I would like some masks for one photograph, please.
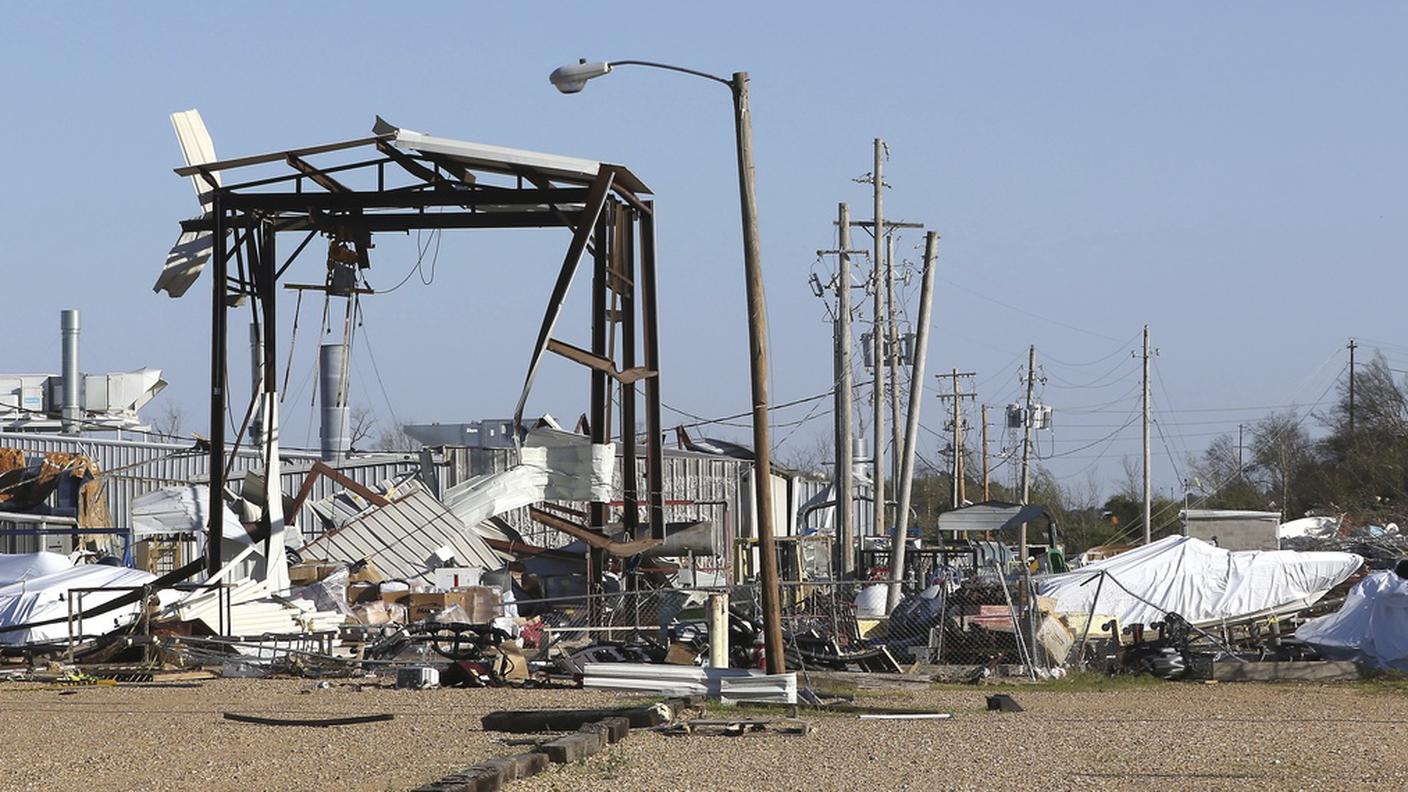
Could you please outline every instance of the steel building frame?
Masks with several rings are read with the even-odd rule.
[[[355,250],[359,267],[369,267],[367,252],[376,233],[442,229],[536,228],[564,227],[572,234],[541,324],[514,416],[521,437],[523,410],[544,352],[552,351],[590,369],[589,429],[593,443],[608,443],[612,437],[612,380],[620,383],[619,426],[623,464],[623,527],[632,538],[642,529],[641,507],[649,509],[645,525],[654,539],[665,538],[654,206],[647,186],[622,166],[443,140],[392,127],[379,119],[372,137],[178,168],[177,175],[199,177],[210,189],[202,197],[212,208],[202,217],[182,222],[182,231],[211,234],[210,486],[214,492],[224,488],[227,326],[226,311],[247,297],[254,302],[256,322],[263,323],[264,397],[276,395],[276,295],[278,282],[317,234]],[[585,252],[592,253],[591,349],[580,348],[551,336],[565,297]],[[211,575],[218,571],[222,500],[211,498],[207,567]],[[644,380],[645,497],[639,491],[636,382]],[[287,164],[290,173],[225,185],[230,173],[247,166]],[[320,168],[308,158],[333,152],[371,149],[372,157]],[[276,245],[280,233],[298,233],[303,238],[282,263]],[[608,524],[608,503],[590,505],[589,527],[602,531]],[[375,189],[352,189],[344,183],[349,176],[374,177]],[[599,576],[605,559],[593,552],[594,576]],[[483,173],[508,183],[495,186],[481,181]],[[622,341],[617,359],[615,336]]]

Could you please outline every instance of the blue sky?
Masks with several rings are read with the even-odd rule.
[[[1107,493],[1123,456],[1139,453],[1137,425],[1116,433],[1137,403],[1136,333],[1149,322],[1157,347],[1155,403],[1169,448],[1156,439],[1156,486],[1177,489],[1184,456],[1260,411],[1234,408],[1314,402],[1342,368],[1349,335],[1400,345],[1408,108],[1403,101],[1405,9],[1397,3],[1188,3],[1156,9],[1134,4],[783,3],[412,4],[248,3],[223,11],[186,3],[11,5],[0,33],[1,96],[10,153],[0,198],[6,371],[55,369],[60,307],[84,310],[86,370],[163,367],[190,428],[201,432],[208,352],[205,289],[174,301],[149,289],[181,220],[197,211],[166,116],[199,107],[223,157],[363,136],[376,116],[441,136],[624,162],[658,193],[665,401],[703,416],[747,408],[746,344],[731,121],[726,90],[674,74],[626,69],[562,97],[545,80],[552,67],[574,59],[655,59],[720,73],[751,72],[761,221],[777,402],[826,391],[831,381],[830,327],[806,284],[819,248],[830,248],[837,201],[868,217],[868,188],[851,180],[869,170],[872,137],[889,141],[887,215],[927,223],[943,235],[930,371],[977,370],[980,400],[1001,405],[1017,396],[1017,362],[1036,342],[1058,428],[1042,440],[1050,469],[1074,486],[1093,474]],[[367,330],[387,396],[358,352],[352,396],[389,420],[450,421],[509,414],[564,241],[560,231],[446,235],[433,279],[366,302]],[[531,405],[570,418],[585,408],[585,377],[569,363],[546,367]],[[312,315],[306,304],[286,417],[293,442],[307,438]],[[373,284],[396,284],[416,262],[411,239],[380,243],[373,259]],[[829,419],[817,414],[788,438],[783,454],[829,436]],[[566,316],[564,336],[587,339],[582,311]],[[940,402],[927,399],[925,424],[941,430]],[[903,256],[919,259],[919,234],[901,238]],[[313,256],[294,273],[317,278]],[[939,440],[928,434],[925,455],[936,460]],[[1405,369],[1404,348],[1382,347]]]

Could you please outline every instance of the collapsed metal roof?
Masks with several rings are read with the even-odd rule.
[[[492,569],[500,567],[499,558],[485,542],[424,490],[418,490],[394,502],[369,512],[359,519],[326,533],[303,546],[299,551],[304,558],[343,561],[369,560],[382,572],[392,578],[410,580],[428,580],[434,568],[444,564],[436,554],[448,547],[457,564]]]

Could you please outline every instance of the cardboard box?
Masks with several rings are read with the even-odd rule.
[[[345,566],[325,561],[308,561],[290,566],[288,571],[290,583],[294,587],[310,585],[320,581]]]
[[[434,616],[452,605],[458,605],[464,608],[468,612],[467,600],[462,592],[410,592],[406,603],[410,620],[417,621],[434,618]]]
[[[429,618],[452,606],[460,606],[468,616],[471,623],[485,624],[502,615],[502,598],[498,588],[483,586],[474,586],[447,591],[408,592],[406,603],[410,619],[414,621]],[[384,593],[382,600],[387,599]]]
[[[371,626],[384,625],[391,621],[387,603],[378,600],[373,602],[358,605],[352,609],[353,617],[360,623]]]
[[[388,578],[370,561],[362,561],[352,566],[349,571],[349,583],[381,583]]]
[[[347,585],[347,601],[349,605],[377,602],[381,602],[380,583],[354,582]]]
[[[408,605],[410,597],[412,593],[404,584],[384,583],[378,585],[379,596],[382,601],[393,604]]]
[[[465,598],[464,607],[472,622],[478,624],[488,623],[503,615],[502,595],[498,587],[482,586],[473,586],[461,590]]]

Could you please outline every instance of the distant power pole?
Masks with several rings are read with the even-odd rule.
[[[854,572],[856,559],[853,493],[853,394],[851,348],[852,342],[850,293],[851,284],[849,255],[856,252],[849,249],[850,231],[848,204],[840,203],[838,209],[839,248],[834,251],[818,251],[818,255],[838,254],[838,272],[835,287],[837,294],[837,315],[834,330],[835,351],[834,369],[836,388],[834,396],[835,508],[839,567],[844,575]],[[824,289],[818,288],[818,294],[824,294]]]
[[[1358,345],[1354,338],[1350,338],[1348,343],[1349,357],[1348,406],[1348,416],[1349,432],[1352,440],[1355,430],[1355,353]]]
[[[852,338],[850,319],[849,221],[849,207],[842,202],[838,208],[839,234],[838,315],[837,325],[839,353],[838,365],[841,376],[837,384],[838,392],[837,406],[839,411],[838,440],[836,451],[836,467],[838,531],[842,547],[842,571],[846,574],[853,572],[856,558],[853,495],[853,430],[852,425],[853,405],[851,348]]]
[[[965,498],[964,485],[965,475],[963,457],[963,441],[961,403],[963,399],[974,400],[975,394],[962,392],[960,385],[960,378],[973,378],[976,372],[960,372],[955,368],[948,374],[935,375],[937,379],[952,378],[952,394],[939,394],[939,399],[952,400],[952,434],[953,458],[951,468],[952,485],[951,490],[953,508],[960,508]]]
[[[1238,425],[1238,462],[1237,477],[1239,481],[1242,479],[1244,467],[1243,458],[1243,434],[1244,426],[1240,422]]]
[[[895,278],[893,256],[894,251],[893,236],[886,232],[886,287],[887,321],[886,325],[887,341],[887,366],[889,377],[889,383],[892,436],[891,441],[891,469],[897,476],[901,466],[900,460],[902,453],[902,428],[900,420],[900,401],[899,372],[900,357],[894,291]]]
[[[1151,463],[1149,362],[1151,355],[1148,327],[1147,323],[1143,329],[1142,365],[1143,369],[1142,390],[1143,444],[1143,512],[1144,544],[1150,544],[1152,537],[1151,514]]]
[[[886,536],[885,521],[884,416],[884,295],[880,278],[884,240],[883,201],[883,158],[885,147],[884,141],[877,137],[874,142],[872,180],[873,184],[873,309],[873,322],[871,338],[873,349],[873,447],[872,451],[873,487],[873,536]]]
[[[982,467],[982,491],[984,502],[990,500],[989,472],[987,404],[982,404],[981,411]]]
[[[1030,454],[1032,443],[1033,400],[1036,377],[1035,370],[1035,348],[1033,344],[1029,348],[1029,357],[1026,375],[1026,392],[1023,419],[1023,441],[1021,475],[1021,504],[1028,505],[1030,495]],[[1020,527],[1019,542],[1019,562],[1025,566],[1027,562],[1027,525],[1023,522]]]

